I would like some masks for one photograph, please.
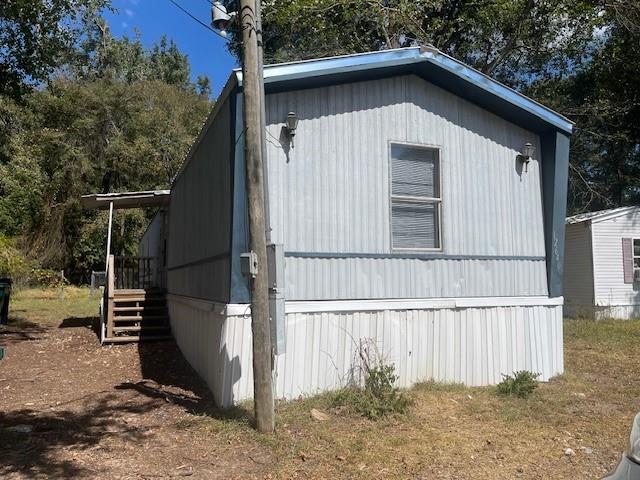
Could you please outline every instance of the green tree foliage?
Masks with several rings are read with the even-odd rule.
[[[637,72],[640,43],[640,3],[635,0],[352,0],[263,0],[265,61],[269,63],[378,50],[411,45],[431,45],[560,111],[577,123],[572,139],[569,208],[571,213],[639,202],[640,148],[639,126],[640,76]],[[238,55],[237,31],[230,49]],[[235,9],[234,2],[229,2],[229,8]]]
[[[573,173],[571,207],[575,210],[595,209],[628,204],[640,203],[640,77],[637,67],[637,60],[640,56],[640,34],[617,25],[608,33],[610,37],[603,49],[598,52],[589,68],[572,78],[569,84],[569,104],[566,109],[577,122],[577,136],[573,143],[572,161]]]
[[[573,213],[638,203],[640,199],[640,80],[636,65],[640,52],[640,4],[632,2],[612,3],[603,16],[604,26],[597,33],[599,43],[588,63],[569,76],[553,79],[533,85],[530,93],[566,114],[576,122],[575,132],[572,138],[570,180],[569,211]]]
[[[113,39],[103,21],[97,18],[65,74],[51,79],[47,86],[24,97],[19,105],[7,97],[0,97],[0,233],[23,237],[25,250],[46,267],[64,269],[73,281],[87,281],[91,269],[104,269],[104,249],[107,223],[104,212],[86,211],[79,206],[79,197],[86,193],[168,188],[211,107],[208,96],[208,79],[200,78],[196,86],[189,81],[189,66],[186,56],[180,53],[174,43],[162,38],[158,44],[146,50],[137,39]],[[137,242],[148,222],[143,211],[118,211],[115,218],[113,252],[131,254],[137,251]]]
[[[60,64],[61,60],[70,50],[81,31],[76,20],[90,10],[97,10],[107,5],[107,0],[3,0],[0,5],[0,94],[18,98],[23,95],[29,85],[47,79],[49,74]]]
[[[591,43],[593,27],[603,23],[598,14],[601,9],[596,0],[484,0],[472,2],[463,0],[347,0],[339,2],[332,0],[267,0],[262,3],[266,61],[287,61],[316,57],[393,48],[415,44],[422,45],[430,44],[466,63],[512,84],[529,81],[542,75],[565,71],[579,62]]]

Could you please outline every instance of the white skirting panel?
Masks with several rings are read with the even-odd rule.
[[[460,382],[474,386],[494,384],[501,380],[501,374],[524,369],[540,373],[543,381],[563,372],[562,305],[513,306],[411,310],[385,310],[361,312],[286,313],[286,352],[278,356],[275,374],[276,397],[290,399],[340,387],[345,382],[354,363],[360,341],[371,339],[387,362],[395,364],[399,387],[408,387],[415,383],[432,379],[449,382]],[[250,316],[246,315],[225,316],[220,311],[223,306],[213,307],[207,310],[169,298],[171,322],[177,342],[187,359],[208,383],[220,405],[228,406],[240,400],[251,398],[253,393]]]
[[[604,306],[582,305],[576,305],[566,304],[564,308],[564,316],[570,318],[583,318],[600,320],[609,319],[619,319],[624,320],[640,318],[640,305],[620,305]]]
[[[595,313],[595,318],[599,320],[612,318],[615,319],[623,319],[623,320],[640,318],[640,305],[615,305],[611,306],[598,306],[593,309]]]
[[[190,299],[174,295],[167,295],[167,301],[169,310],[172,332],[177,344],[188,362],[206,382],[213,394],[217,404],[227,406],[232,404],[231,389],[233,382],[230,375],[251,374],[251,368],[247,365],[243,365],[243,371],[239,368],[238,357],[228,350],[226,343],[227,330],[226,317],[224,309],[212,302]]]

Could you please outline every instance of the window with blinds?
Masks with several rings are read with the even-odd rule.
[[[440,249],[440,224],[441,210],[439,150],[434,148],[395,144],[391,144],[391,218],[392,248],[396,250],[417,250]]]

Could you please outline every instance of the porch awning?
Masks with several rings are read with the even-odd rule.
[[[156,190],[154,191],[124,192],[120,193],[96,194],[85,195],[81,197],[81,203],[85,209],[109,209],[110,204],[113,203],[113,209],[124,209],[139,208],[168,206],[170,202],[170,190]]]

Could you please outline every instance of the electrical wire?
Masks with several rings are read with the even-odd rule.
[[[231,40],[224,36],[196,17],[174,0],[167,0],[170,2],[188,16],[195,21],[205,28],[218,36],[224,40],[228,42]]]

